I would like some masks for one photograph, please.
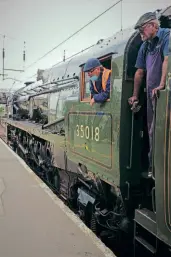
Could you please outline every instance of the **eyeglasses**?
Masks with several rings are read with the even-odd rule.
[[[144,30],[147,26],[147,24],[139,28],[139,32],[142,33],[144,32]]]
[[[147,23],[146,23],[142,26],[139,28],[139,32],[142,33],[144,32],[145,28],[149,26],[150,25],[151,25],[153,24],[149,22]]]
[[[88,73],[92,73],[96,68],[94,68],[90,70],[89,69]]]

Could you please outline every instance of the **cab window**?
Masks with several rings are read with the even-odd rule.
[[[90,97],[90,88],[89,77],[87,73],[84,74],[85,78],[85,81],[83,87],[84,85],[84,98],[86,99]]]
[[[80,100],[83,102],[89,102],[90,100],[90,83],[89,81],[90,79],[87,73],[83,72],[83,70],[84,64],[81,68],[81,77],[80,94]],[[111,62],[112,56],[110,56],[112,55],[100,58],[99,59],[103,67],[108,68],[106,69],[111,69]]]

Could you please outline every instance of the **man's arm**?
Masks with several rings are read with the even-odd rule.
[[[142,81],[144,74],[144,70],[142,69],[138,69],[135,74],[134,81],[134,87],[133,96],[137,97],[138,99],[139,93],[139,92]]]
[[[165,87],[167,73],[168,63],[169,48],[169,44],[170,30],[168,30],[165,35],[163,42],[163,52],[164,60],[162,66],[162,75],[160,83],[160,87],[163,88]]]
[[[167,30],[165,35],[164,36],[163,43],[162,47],[164,60],[163,59],[162,70],[162,74],[160,83],[158,87],[154,89],[153,88],[152,95],[152,96],[157,95],[158,90],[161,90],[165,88],[167,74],[168,64],[169,47],[169,40],[170,34],[170,30]]]
[[[106,88],[106,90],[100,93],[94,95],[94,101],[98,103],[101,103],[106,101],[110,96],[110,75],[107,81]]]
[[[137,60],[135,66],[137,69],[137,70],[134,77],[134,87],[133,96],[128,100],[131,105],[137,100],[138,100],[138,99],[140,88],[144,74],[144,70],[146,69],[146,64],[144,56],[145,52],[144,54],[144,44],[142,44],[140,50],[139,49]]]
[[[142,44],[138,53],[137,60],[135,66],[137,69],[136,74],[135,72],[134,83],[134,89],[133,96],[136,96],[138,99],[139,94],[139,90],[141,85],[144,73],[144,71],[146,68],[145,54],[145,44]]]
[[[161,90],[162,89],[165,87],[167,73],[168,63],[168,56],[165,56],[164,59],[162,66],[162,75],[160,83]]]

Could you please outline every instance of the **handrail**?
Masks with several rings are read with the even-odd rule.
[[[127,169],[131,169],[132,168],[132,164],[133,148],[133,144],[134,128],[134,117],[135,113],[136,113],[140,110],[141,106],[137,104],[140,102],[136,101],[135,101],[132,106],[131,109],[132,113],[131,128],[131,134],[130,147],[130,151],[129,164],[127,165]]]
[[[153,180],[155,180],[155,176],[154,161],[155,145],[155,133],[156,121],[156,117],[157,101],[157,97],[155,97],[154,102],[154,111],[153,122],[153,126],[152,141],[152,176]]]
[[[132,112],[131,128],[131,136],[130,145],[130,149],[129,164],[127,165],[127,169],[131,169],[132,167],[132,160],[133,146],[133,142],[134,128],[134,112]]]

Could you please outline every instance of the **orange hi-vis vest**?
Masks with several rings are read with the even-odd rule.
[[[107,69],[103,67],[102,81],[102,85],[103,91],[106,91],[106,87],[107,81],[109,77],[110,73],[111,75],[111,70]],[[98,93],[99,93],[96,87],[95,82],[96,81],[92,81],[94,88],[94,90]]]

